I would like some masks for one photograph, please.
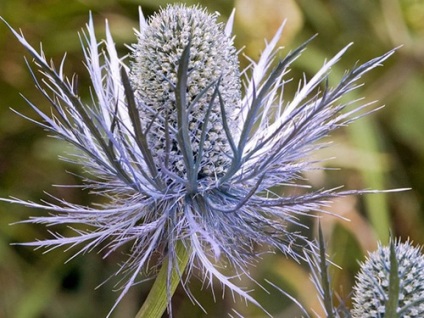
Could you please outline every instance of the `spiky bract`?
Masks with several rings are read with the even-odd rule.
[[[46,114],[30,103],[43,120],[37,123],[80,149],[73,159],[91,173],[84,182],[94,193],[106,197],[103,205],[90,207],[63,202],[46,204],[13,200],[8,201],[51,211],[52,215],[32,217],[28,222],[48,224],[84,225],[85,232],[75,227],[75,237],[64,237],[57,233],[52,239],[33,242],[27,245],[51,247],[70,245],[81,247],[77,254],[89,251],[101,244],[106,256],[125,245],[130,247],[128,259],[118,272],[127,275],[119,300],[137,280],[141,270],[151,264],[152,256],[163,254],[171,268],[176,266],[176,244],[181,241],[190,252],[189,266],[197,265],[203,272],[202,277],[210,281],[215,277],[226,287],[256,304],[255,300],[233,281],[234,276],[244,274],[249,277],[248,266],[257,260],[256,246],[277,250],[294,257],[298,255],[294,249],[304,238],[298,234],[287,230],[287,226],[298,222],[298,216],[320,209],[330,198],[350,193],[331,190],[321,190],[288,195],[274,192],[277,186],[296,187],[303,172],[315,164],[309,159],[311,152],[323,146],[317,142],[331,131],[352,121],[362,106],[350,112],[343,112],[345,104],[337,104],[341,96],[357,87],[356,81],[365,73],[379,65],[394,52],[389,52],[349,71],[335,88],[324,86],[322,93],[316,89],[326,78],[330,69],[346,51],[346,47],[330,60],[308,81],[302,83],[291,102],[281,96],[291,62],[305,49],[306,43],[272,66],[282,27],[267,45],[258,62],[252,62],[245,72],[244,90],[240,96],[239,74],[231,37],[232,16],[225,27],[216,24],[216,18],[198,7],[169,6],[147,22],[141,17],[139,43],[133,46],[133,60],[129,68],[118,56],[107,26],[104,50],[100,50],[91,19],[83,39],[89,44],[84,53],[92,84],[93,99],[90,103],[82,100],[77,93],[76,83],[63,75],[62,66],[57,70],[19,34],[12,31],[32,55],[43,78],[40,82],[33,73],[36,85],[52,104],[55,115]],[[220,269],[223,263],[229,264],[235,273],[227,277]]]

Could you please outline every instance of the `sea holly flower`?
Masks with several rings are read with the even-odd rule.
[[[326,144],[319,141],[336,128],[346,125],[363,114],[364,105],[347,113],[340,97],[358,87],[357,82],[363,74],[378,66],[394,52],[389,52],[347,72],[336,87],[323,86],[331,68],[347,50],[349,45],[324,64],[311,79],[304,79],[292,100],[282,94],[291,63],[302,53],[307,42],[273,65],[282,26],[263,51],[259,61],[251,61],[246,70],[239,71],[237,52],[233,44],[232,30],[233,14],[226,25],[217,22],[217,14],[210,14],[198,6],[170,5],[146,21],[140,13],[140,29],[137,33],[138,43],[133,45],[129,63],[118,56],[107,23],[105,40],[99,42],[96,38],[91,17],[83,36],[85,61],[92,83],[92,101],[85,101],[79,96],[75,77],[67,78],[63,73],[63,61],[58,69],[28,43],[22,34],[12,31],[33,57],[41,78],[31,71],[37,87],[50,103],[53,110],[52,114],[43,113],[35,104],[27,102],[43,120],[34,122],[76,147],[75,154],[67,156],[89,173],[83,183],[95,194],[105,198],[101,205],[83,206],[57,199],[51,203],[38,203],[12,199],[7,201],[49,211],[51,215],[34,217],[24,222],[52,225],[68,225],[75,230],[75,236],[65,237],[56,232],[51,239],[32,242],[25,245],[53,248],[69,245],[80,248],[76,255],[90,251],[100,245],[105,257],[126,245],[130,250],[128,259],[117,271],[126,278],[116,304],[137,281],[142,269],[147,270],[160,254],[162,267],[158,277],[164,277],[168,303],[175,282],[180,280],[187,264],[187,276],[199,268],[205,281],[216,279],[231,291],[260,306],[248,292],[236,284],[238,275],[250,277],[248,267],[259,259],[255,248],[258,244],[293,257],[299,257],[296,247],[309,244],[300,234],[286,229],[292,224],[298,224],[298,217],[321,209],[331,198],[356,192],[330,190],[313,190],[291,194],[276,192],[276,188],[304,187],[302,172],[315,167],[309,155]],[[234,272],[222,271],[223,266],[230,267]]]
[[[356,278],[356,282],[354,289],[352,317],[357,318],[405,317],[424,317],[424,256],[421,252],[421,248],[412,246],[409,241],[403,243],[397,241],[388,246],[383,246],[379,245],[376,251],[369,254],[368,258],[361,264],[360,271]],[[393,302],[393,306],[389,305]]]
[[[143,102],[139,109],[140,116],[144,118],[143,127],[151,126],[146,134],[153,156],[160,162],[166,162],[166,169],[180,177],[197,179],[221,177],[230,165],[232,153],[230,144],[223,126],[221,103],[225,106],[226,123],[232,139],[237,138],[239,121],[236,117],[241,105],[241,85],[237,54],[230,35],[225,33],[216,22],[216,15],[210,15],[199,9],[192,10],[178,6],[164,11],[160,14],[151,18],[148,27],[142,28],[138,36],[139,40],[132,50],[134,59],[130,74],[136,99]],[[179,109],[181,103],[175,93],[178,84],[186,86],[182,97],[187,105],[182,107],[186,113],[188,130],[182,126]],[[187,55],[187,68],[186,83],[181,82],[178,75],[178,67],[184,50],[190,42],[189,51]],[[178,145],[178,138],[183,138],[186,133],[189,143]],[[187,169],[185,161],[189,161],[189,166],[196,165],[196,169]],[[193,188],[198,188],[198,182],[193,182]],[[173,183],[175,179],[171,177],[168,181]],[[181,136],[174,132],[180,129]],[[169,133],[165,133],[165,128],[170,129]],[[189,151],[184,155],[185,147]]]

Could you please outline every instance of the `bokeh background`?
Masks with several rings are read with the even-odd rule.
[[[289,100],[304,73],[308,78],[318,70],[326,58],[330,58],[351,41],[355,43],[332,71],[328,83],[333,84],[357,62],[364,62],[396,47],[401,46],[391,59],[362,79],[365,85],[347,97],[352,100],[363,97],[362,103],[378,100],[375,106],[386,105],[383,109],[332,135],[333,145],[316,156],[331,158],[326,165],[343,169],[306,175],[315,188],[343,185],[348,189],[374,189],[413,188],[407,192],[340,198],[328,210],[341,217],[320,215],[329,256],[341,268],[331,267],[332,283],[336,302],[350,306],[350,294],[359,260],[363,260],[366,252],[375,249],[378,241],[388,242],[389,229],[394,236],[413,240],[415,244],[424,244],[424,218],[423,207],[424,181],[424,0],[203,0],[197,1],[179,1],[188,4],[198,3],[212,11],[220,11],[223,22],[236,7],[235,33],[237,46],[254,59],[258,57],[266,39],[270,39],[283,20],[288,19],[280,45],[285,46],[282,56],[312,36],[318,34],[301,58],[296,61],[290,74],[295,79],[286,91],[285,100]],[[10,244],[50,237],[45,227],[25,224],[9,225],[42,212],[0,202],[0,318],[65,317],[105,317],[118,295],[113,291],[116,278],[95,289],[117,270],[117,264],[125,258],[124,254],[116,253],[106,260],[96,251],[65,262],[72,256],[72,251],[54,250],[46,254],[42,251]],[[32,118],[37,118],[24,101],[20,93],[44,110],[48,110],[48,104],[35,89],[23,59],[26,53],[4,24],[0,22],[0,197],[11,196],[33,201],[48,200],[46,192],[75,203],[88,204],[101,200],[77,188],[65,188],[51,185],[80,184],[78,167],[59,160],[59,156],[70,150],[63,142],[48,137],[44,130],[14,113],[10,108]],[[0,0],[0,15],[15,28],[19,28],[36,48],[41,41],[46,55],[58,63],[67,51],[67,74],[78,73],[80,86],[89,99],[88,81],[78,35],[88,20],[88,12],[92,11],[99,39],[104,36],[104,20],[108,19],[119,51],[123,56],[129,52],[125,45],[136,41],[132,29],[138,26],[138,7],[142,6],[145,15],[150,15],[160,7],[174,1],[136,0]],[[311,312],[321,313],[305,264],[299,264],[278,254],[265,256],[251,272],[258,281],[270,280],[294,296]],[[218,288],[214,302],[212,291],[193,278],[189,286],[210,317],[227,317],[233,307],[247,317],[262,317],[263,313],[251,305],[247,307],[240,300],[234,303],[229,292],[223,300]],[[251,284],[255,297],[276,317],[300,317],[300,313],[292,302],[271,286],[266,284],[269,294]],[[151,280],[133,288],[114,312],[112,317],[133,317],[146,296],[151,285]],[[192,304],[180,288],[173,299],[176,317],[206,317],[199,307]],[[309,236],[316,236],[316,219],[304,219],[310,227]],[[68,228],[58,228],[63,235],[70,234]],[[246,59],[240,58],[241,67],[246,66]]]

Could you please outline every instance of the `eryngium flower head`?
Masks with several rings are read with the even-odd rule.
[[[171,269],[177,264],[176,246],[184,245],[190,254],[189,271],[194,266],[203,271],[202,277],[212,281],[215,277],[227,288],[258,305],[248,292],[235,284],[234,278],[243,274],[249,277],[248,266],[258,259],[255,246],[259,245],[297,257],[296,247],[305,238],[286,229],[291,224],[298,223],[297,217],[320,209],[330,198],[349,193],[332,190],[321,190],[285,195],[275,191],[277,186],[296,187],[304,171],[314,167],[309,154],[324,145],[317,142],[333,130],[354,120],[359,107],[350,112],[343,112],[346,105],[339,102],[341,96],[357,87],[356,82],[363,74],[381,64],[392,52],[372,60],[348,72],[334,89],[324,85],[321,92],[317,87],[326,79],[330,69],[346,51],[346,47],[330,60],[308,81],[302,82],[292,101],[282,95],[290,63],[300,55],[306,43],[272,66],[282,27],[267,45],[258,62],[254,62],[244,71],[245,81],[241,82],[231,35],[232,17],[225,26],[216,22],[216,17],[199,8],[177,5],[167,7],[147,21],[141,15],[138,42],[132,48],[132,61],[127,65],[118,56],[107,25],[105,41],[97,42],[91,19],[83,38],[87,43],[84,53],[92,84],[92,100],[88,102],[79,97],[75,81],[64,76],[62,64],[58,70],[49,63],[42,52],[38,53],[21,35],[12,30],[33,57],[43,77],[41,81],[33,74],[37,86],[51,103],[54,115],[46,114],[30,103],[43,120],[37,123],[75,146],[79,151],[68,159],[82,165],[89,174],[84,181],[93,194],[105,196],[103,204],[89,207],[63,202],[41,204],[16,200],[9,201],[50,211],[52,215],[32,217],[28,222],[56,225],[65,224],[75,229],[75,236],[64,237],[58,233],[51,239],[36,241],[27,245],[47,247],[80,246],[78,254],[90,251],[100,245],[106,256],[125,245],[129,247],[129,256],[118,272],[127,276],[117,303],[136,281],[142,269],[147,269],[160,254]],[[234,272],[229,277],[220,270],[223,265],[230,265]]]
[[[357,318],[380,318],[385,317],[386,304],[389,294],[389,280],[391,264],[390,259],[390,247],[379,245],[378,249],[374,252],[370,253],[366,261],[362,263],[360,271],[356,278],[356,283],[354,291],[352,317]],[[397,314],[401,317],[424,317],[424,257],[421,253],[421,248],[411,246],[410,242],[401,243],[395,241],[395,255],[397,262],[399,283],[398,302],[398,307]]]
[[[238,126],[235,117],[240,108],[241,96],[241,88],[237,54],[231,39],[216,22],[216,15],[211,15],[200,9],[188,9],[182,6],[173,6],[151,18],[148,25],[140,30],[138,44],[134,45],[134,61],[131,71],[131,79],[138,99],[144,101],[140,108],[140,116],[144,118],[143,127],[151,125],[146,137],[155,159],[161,162],[167,162],[167,169],[182,177],[188,177],[182,152],[178,144],[178,116],[175,89],[178,83],[178,66],[183,52],[190,41],[190,52],[188,62],[187,86],[186,99],[189,106],[187,110],[190,146],[194,161],[201,158],[198,171],[199,177],[214,176],[221,176],[230,164],[231,148],[223,129],[219,98],[214,97],[214,88],[207,88],[217,83],[227,115],[229,127],[232,133],[236,133]],[[201,146],[204,152],[199,153]],[[169,133],[164,131],[168,127]]]

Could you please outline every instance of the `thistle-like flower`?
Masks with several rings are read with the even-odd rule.
[[[393,262],[390,259],[391,252],[389,247],[379,245],[378,249],[374,252],[369,254],[367,260],[361,264],[361,268],[356,280],[354,291],[352,317],[357,318],[378,318],[387,317],[387,302],[389,301],[390,277]],[[396,317],[424,317],[424,257],[421,252],[421,248],[413,247],[409,241],[401,244],[399,241],[394,243],[394,249],[397,268],[397,273],[398,284],[391,283],[395,286]]]
[[[152,256],[160,254],[169,268],[168,273],[178,266],[178,246],[182,245],[189,255],[188,267],[200,267],[206,280],[218,279],[227,288],[259,306],[247,291],[235,284],[234,276],[249,275],[248,265],[257,260],[255,248],[258,244],[294,257],[298,255],[295,248],[305,238],[287,230],[287,226],[297,222],[297,217],[319,209],[333,197],[355,192],[338,192],[334,189],[287,195],[275,191],[277,186],[295,187],[302,178],[302,172],[314,166],[309,154],[325,144],[317,142],[331,131],[356,119],[363,105],[350,112],[343,112],[346,106],[340,103],[340,97],[358,86],[357,81],[363,74],[378,66],[394,52],[389,52],[346,73],[337,87],[330,88],[325,85],[319,91],[318,86],[326,80],[330,69],[346,51],[348,46],[327,62],[310,80],[302,82],[293,99],[288,102],[282,95],[290,65],[304,50],[306,43],[272,66],[283,26],[267,45],[258,62],[253,61],[245,71],[239,72],[237,52],[231,34],[233,15],[225,26],[217,22],[217,16],[197,7],[174,5],[167,7],[146,21],[141,13],[137,44],[133,45],[130,64],[119,58],[107,25],[105,40],[98,43],[91,18],[83,38],[87,44],[84,53],[92,84],[92,100],[88,103],[79,97],[74,79],[70,79],[48,62],[43,53],[32,48],[22,35],[12,31],[33,57],[42,75],[42,81],[33,73],[37,87],[51,103],[55,115],[45,114],[34,105],[29,103],[43,120],[37,123],[76,147],[78,151],[70,159],[83,166],[89,174],[84,185],[105,198],[103,205],[90,207],[64,202],[40,204],[13,199],[8,201],[51,211],[52,215],[35,217],[25,222],[48,224],[88,225],[91,230],[82,231],[75,226],[75,237],[64,237],[57,233],[52,239],[33,242],[27,245],[46,247],[80,246],[78,254],[90,251],[101,244],[106,256],[125,245],[131,246],[128,259],[118,271],[127,277],[117,303],[136,281],[142,269],[148,268]],[[230,265],[235,272],[229,277],[220,270],[223,264]],[[177,268],[181,276],[184,268]]]

